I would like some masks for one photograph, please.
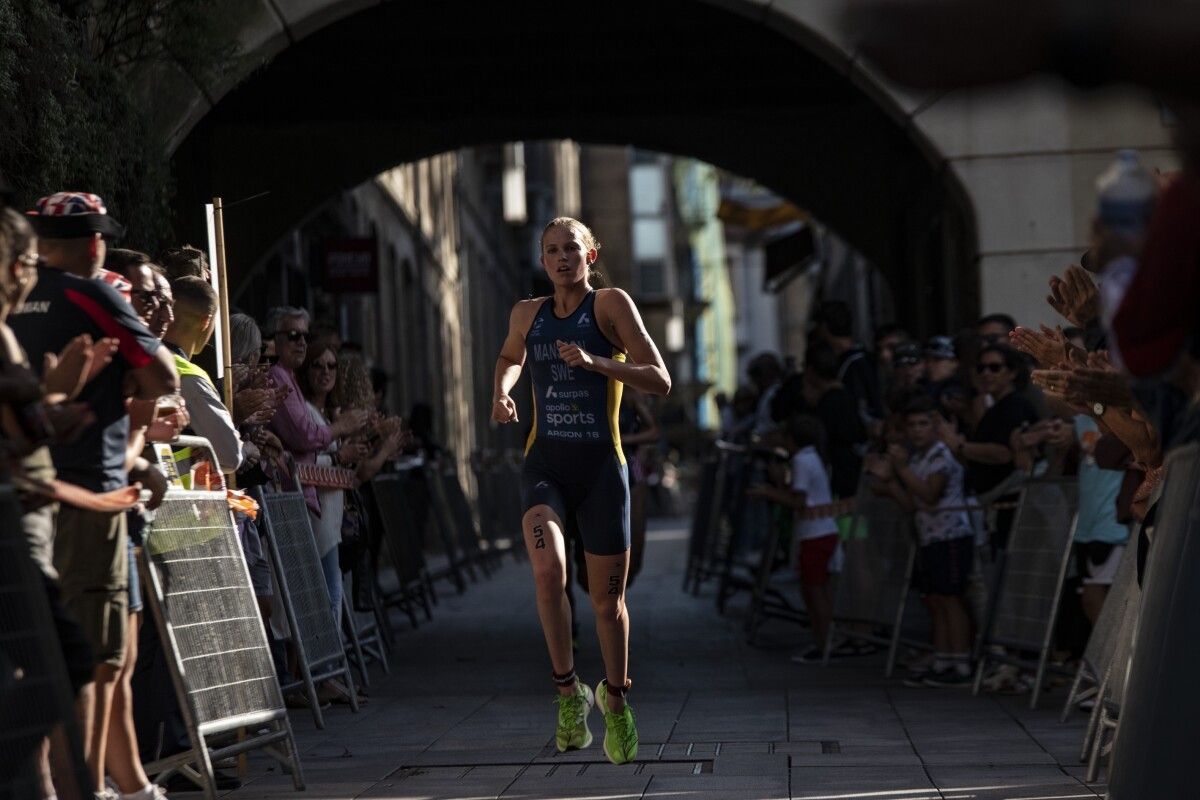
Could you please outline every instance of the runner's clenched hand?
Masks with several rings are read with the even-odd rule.
[[[581,367],[585,369],[592,369],[595,363],[594,357],[589,353],[577,345],[558,340],[556,344],[559,350],[560,358],[570,366],[575,367]]]
[[[492,420],[500,424],[519,421],[516,405],[512,398],[508,394],[504,394],[497,397],[494,403],[492,413]]]

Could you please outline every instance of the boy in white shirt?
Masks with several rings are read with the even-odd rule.
[[[921,678],[922,684],[937,686],[965,686],[971,683],[969,656],[971,644],[971,622],[964,596],[973,565],[974,536],[967,512],[963,488],[964,470],[945,444],[937,438],[936,414],[931,403],[921,397],[907,407],[905,413],[905,432],[910,450],[898,445],[890,446],[886,457],[877,457],[868,464],[868,470],[882,481],[875,491],[892,497],[908,510],[914,511],[919,543],[919,585],[932,618],[935,658],[932,669]]]
[[[809,415],[797,415],[788,420],[784,432],[784,443],[790,455],[791,472],[790,489],[764,485],[750,488],[749,494],[791,508],[798,513],[792,530],[800,542],[799,568],[803,598],[817,643],[795,660],[814,661],[821,657],[831,621],[833,600],[829,579],[829,563],[838,548],[838,530],[831,511],[832,497],[828,475],[817,447],[823,437],[823,429],[819,420]]]

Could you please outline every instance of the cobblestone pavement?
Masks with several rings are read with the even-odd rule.
[[[746,599],[737,598],[726,617],[717,616],[710,589],[695,598],[680,591],[687,533],[682,521],[661,521],[651,526],[645,570],[630,593],[632,702],[642,741],[637,763],[616,767],[605,762],[599,740],[589,750],[560,755],[552,747],[556,711],[526,563],[508,559],[495,577],[471,586],[459,597],[443,582],[432,622],[414,630],[397,615],[397,643],[388,677],[373,667],[369,702],[357,715],[340,706],[326,712],[326,729],[318,732],[306,712],[292,711],[308,789],[301,795],[267,758],[251,756],[244,787],[225,796],[239,800],[297,795],[312,798],[522,798],[616,798],[867,800],[1051,800],[1103,796],[1103,787],[1084,785],[1078,755],[1084,719],[1058,723],[1064,688],[1051,690],[1037,712],[1027,709],[1027,697],[971,696],[969,690],[905,688],[899,679],[883,679],[882,657],[869,656],[825,667],[792,664],[787,656],[808,634],[782,623],[768,623],[757,648],[746,645],[740,619]],[[577,670],[593,684],[602,674],[598,647],[585,612]],[[591,727],[602,734],[603,721],[593,712]]]

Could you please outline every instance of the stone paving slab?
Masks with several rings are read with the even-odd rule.
[[[1027,697],[971,696],[969,691],[905,688],[898,679],[884,679],[881,654],[843,660],[829,666],[791,664],[788,654],[806,643],[807,632],[775,621],[764,627],[758,649],[746,645],[742,625],[745,597],[735,598],[726,617],[716,615],[710,586],[696,598],[678,591],[686,544],[678,536],[651,537],[645,570],[631,593],[633,704],[642,738],[636,763],[619,767],[608,764],[602,752],[603,720],[597,711],[588,718],[597,741],[588,750],[559,754],[552,744],[556,712],[527,564],[507,561],[495,577],[470,586],[462,598],[443,591],[432,622],[413,630],[397,616],[397,650],[391,654],[392,676],[373,670],[369,702],[358,715],[341,706],[326,711],[326,730],[318,731],[304,711],[291,712],[309,791],[297,794],[277,764],[257,753],[250,756],[245,786],[224,796],[236,800],[286,797],[389,800],[479,799],[633,800],[984,800],[1102,796],[1103,786],[1086,787],[1077,758],[1085,716],[1076,714],[1065,726],[1056,720],[1062,693],[1048,695],[1042,709],[1028,710]],[[588,679],[599,677],[601,661],[591,620],[583,614],[577,668]]]

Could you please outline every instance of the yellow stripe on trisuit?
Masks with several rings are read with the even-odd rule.
[[[621,445],[621,439],[619,425],[619,415],[624,383],[610,377],[607,382],[607,408],[613,444],[619,463],[625,466],[626,462]],[[618,351],[614,348],[612,360],[623,363],[627,360],[625,353]]]

